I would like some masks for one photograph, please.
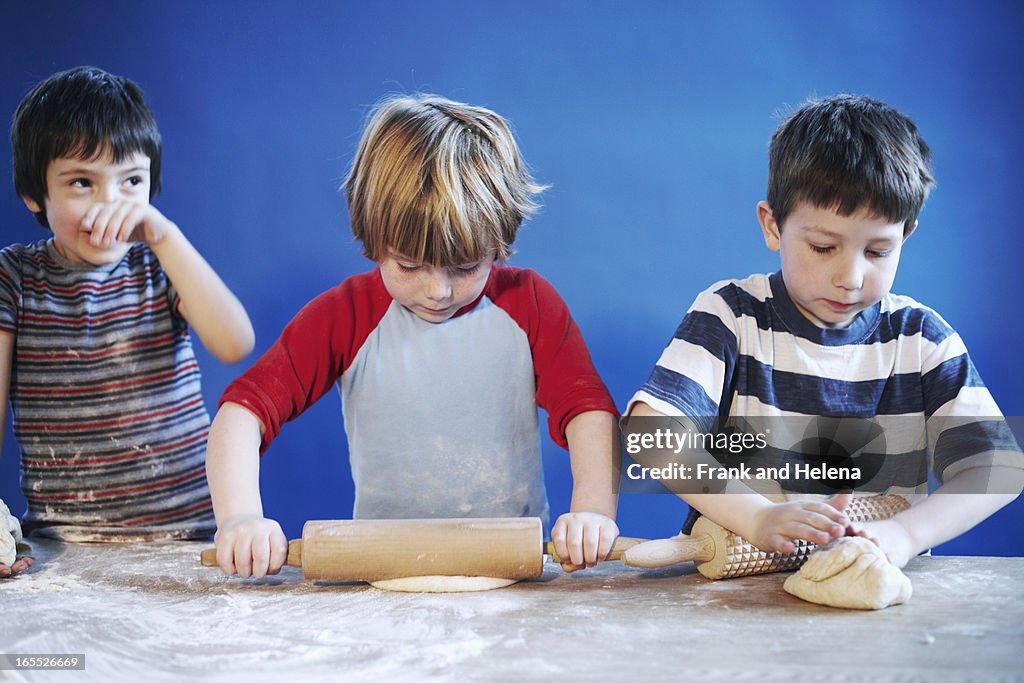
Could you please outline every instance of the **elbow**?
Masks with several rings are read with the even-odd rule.
[[[215,353],[216,357],[222,362],[229,365],[238,363],[244,359],[253,351],[255,344],[255,335],[251,325],[247,325],[245,329],[232,336],[232,338],[220,346]]]

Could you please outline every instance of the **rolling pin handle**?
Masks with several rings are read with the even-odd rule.
[[[693,536],[681,535],[672,538],[655,540],[636,545],[625,552],[622,559],[623,563],[630,566],[645,568],[657,568],[689,561],[706,562],[714,557],[715,547],[713,539],[705,533]]]
[[[302,543],[301,539],[289,540],[287,558],[285,564],[291,566],[302,567],[301,559],[302,547]],[[201,560],[202,566],[210,567],[214,567],[218,566],[216,555],[216,548],[209,548],[201,551]]]
[[[648,542],[648,539],[625,537],[620,536],[616,539],[611,550],[604,561],[610,561],[621,560],[626,551],[639,544]],[[553,542],[549,541],[544,544],[544,553],[548,554],[552,559],[552,561],[560,564],[562,562],[555,550]]]

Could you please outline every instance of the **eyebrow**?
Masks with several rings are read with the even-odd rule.
[[[842,234],[819,226],[805,226],[800,228],[803,233],[813,233],[825,237],[842,240],[846,237]],[[894,245],[897,241],[890,238],[884,237],[880,237],[869,240],[868,244],[873,245],[883,244],[888,245]]]
[[[71,169],[58,173],[58,177],[73,175],[92,174],[96,173],[96,170],[88,167],[72,167]],[[149,171],[151,167],[138,165],[132,167],[117,171],[118,174],[128,174],[143,171]]]
[[[813,233],[828,237],[840,239],[844,236],[838,232],[831,231],[819,226],[804,226],[799,229],[805,233]]]

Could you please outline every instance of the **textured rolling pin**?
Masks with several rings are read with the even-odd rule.
[[[375,581],[416,576],[481,576],[516,579],[539,577],[543,569],[543,554],[547,553],[558,563],[552,543],[543,544],[541,519],[537,518],[478,518],[472,519],[354,520],[308,521],[304,526],[301,540],[290,540],[286,564],[302,567],[305,579],[335,581]],[[619,559],[625,550],[645,540],[619,537],[607,560]],[[216,566],[216,552],[213,548],[202,551],[201,560],[204,566]]]
[[[699,517],[689,534],[637,544],[625,550],[621,559],[624,564],[637,567],[661,567],[688,561],[695,561],[701,574],[710,579],[719,579],[793,570],[801,566],[816,546],[804,541],[796,541],[796,552],[788,555],[762,552],[739,536],[704,517]],[[845,511],[851,521],[858,522],[886,519],[908,508],[910,503],[896,494],[854,498]]]

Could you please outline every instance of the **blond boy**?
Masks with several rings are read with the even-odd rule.
[[[530,179],[507,123],[492,111],[431,96],[389,98],[376,109],[362,137],[352,168],[345,184],[353,232],[377,268],[349,278],[312,301],[296,315],[270,350],[225,392],[211,432],[207,463],[217,520],[217,559],[224,573],[258,577],[279,571],[287,551],[280,525],[264,517],[258,484],[259,458],[282,428],[336,385],[340,392],[355,489],[354,518],[549,516],[537,435],[537,405],[547,409],[552,440],[570,450],[574,482],[571,509],[553,524],[551,536],[568,569],[592,565],[606,555],[615,538],[612,448],[615,406],[594,369],[578,329],[555,290],[535,272],[504,266],[520,225],[536,207],[532,198],[542,189]]]

